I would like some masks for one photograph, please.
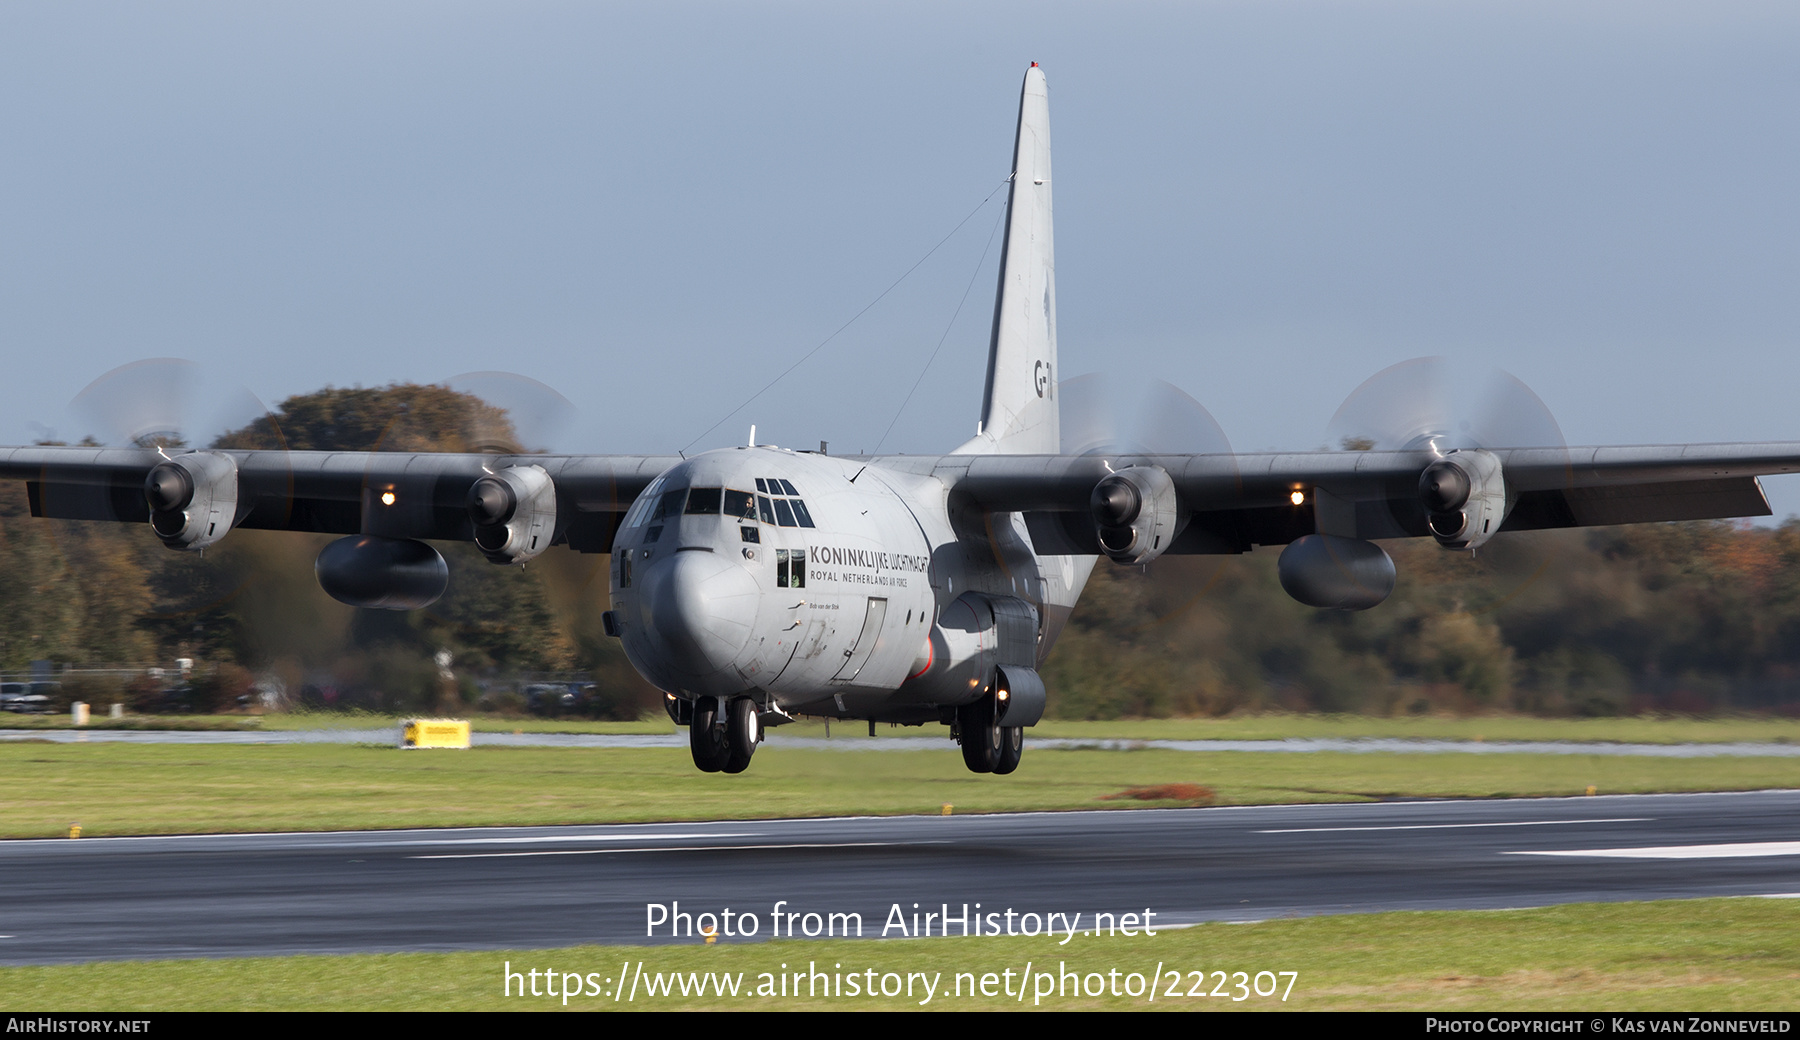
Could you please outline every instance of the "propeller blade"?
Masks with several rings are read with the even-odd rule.
[[[151,358],[119,366],[94,379],[70,403],[67,410],[80,434],[111,447],[157,447],[172,450],[204,449],[215,446],[285,452],[279,428],[262,402],[246,388],[184,359]],[[158,554],[150,616],[166,621],[193,619],[196,633],[205,630],[207,615],[240,593],[253,578],[256,550],[245,545],[241,534],[205,553]],[[145,492],[173,501],[181,497],[177,488],[153,486]]]
[[[1331,448],[1346,450],[1408,450],[1433,445],[1439,452],[1462,448],[1564,447],[1560,425],[1536,394],[1513,375],[1497,369],[1485,371],[1435,356],[1412,359],[1390,366],[1364,381],[1349,395],[1326,426],[1326,439]]]
[[[1166,381],[1154,380],[1146,384],[1134,385],[1099,372],[1073,378],[1059,383],[1063,451],[1075,454],[1124,453],[1147,454],[1231,454],[1230,441],[1213,416],[1194,398]]]
[[[1481,446],[1495,448],[1565,448],[1566,444],[1559,424],[1543,401],[1519,379],[1500,369],[1490,373],[1472,420],[1472,434]]]
[[[1327,443],[1336,450],[1400,450],[1419,446],[1431,439],[1445,437],[1453,429],[1442,357],[1422,357],[1392,365],[1359,384],[1339,408],[1326,427]]]
[[[194,363],[176,358],[155,358],[133,362],[110,370],[89,383],[71,402],[68,409],[84,427],[84,434],[110,447],[148,446],[152,444],[185,445],[185,420],[197,375]]]
[[[71,401],[68,410],[83,435],[112,447],[153,446],[204,448],[228,432],[240,430],[269,413],[261,401],[246,388],[212,376],[193,362],[174,358],[151,358],[119,366],[93,380]]]
[[[1190,395],[1164,380],[1133,384],[1105,374],[1089,374],[1059,383],[1063,451],[1075,454],[1216,454],[1231,457],[1232,449],[1228,438],[1214,417]],[[1112,578],[1129,584],[1140,615],[1148,617],[1141,629],[1163,624],[1189,612],[1213,586],[1229,557],[1181,555],[1159,557],[1145,565],[1127,568],[1105,567]]]
[[[1428,448],[1440,453],[1461,449],[1565,448],[1561,427],[1543,401],[1521,381],[1509,373],[1456,364],[1443,357],[1420,357],[1389,366],[1363,382],[1350,394],[1326,427],[1329,446],[1345,450],[1400,450]],[[1448,553],[1428,544],[1394,546],[1401,581],[1390,602],[1421,616],[1486,613],[1516,599],[1549,568],[1553,544],[1541,533],[1502,532],[1474,553]],[[1426,499],[1393,503],[1396,511],[1424,510],[1432,494],[1448,500],[1464,489],[1436,482],[1420,491]]]
[[[509,454],[526,453],[547,453],[568,448],[558,440],[566,435],[573,424],[576,408],[569,400],[547,384],[520,374],[501,371],[482,371],[461,374],[444,381],[444,385],[454,390],[472,395],[501,411],[500,415],[479,415],[475,417],[474,438],[477,450]]]

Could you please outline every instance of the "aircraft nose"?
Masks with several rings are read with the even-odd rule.
[[[669,663],[680,670],[698,676],[730,668],[752,635],[758,602],[755,580],[734,560],[706,551],[680,551],[648,568],[641,587],[652,635],[671,655]]]

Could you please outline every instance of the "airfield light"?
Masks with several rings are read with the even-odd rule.
[[[382,503],[387,506],[392,506],[396,500],[395,492],[387,491],[382,494],[381,499]]]
[[[1291,492],[1290,497],[1291,502],[1297,506],[1303,504],[1305,500],[1305,494],[1303,490],[1297,489]]]

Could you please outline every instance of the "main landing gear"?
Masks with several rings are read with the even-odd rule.
[[[690,748],[696,766],[703,771],[712,772],[740,773],[746,769],[762,736],[761,718],[755,703],[750,697],[738,697],[730,700],[721,718],[719,710],[720,698],[700,698],[694,703],[690,725]]]
[[[1009,774],[1018,768],[1022,755],[1023,728],[1000,726],[995,720],[996,713],[994,700],[990,695],[957,709],[957,729],[965,764],[969,770],[979,773]]]

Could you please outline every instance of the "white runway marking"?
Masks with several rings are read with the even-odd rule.
[[[756,832],[698,832],[694,833],[660,833],[651,835],[635,834],[607,834],[530,836],[522,837],[490,837],[411,842],[405,844],[434,845],[516,844],[567,842],[636,841],[650,839],[689,840],[709,838],[737,838],[759,836]]]
[[[1800,841],[1749,843],[1575,850],[1518,851],[1505,853],[1511,855],[1653,859],[1701,859],[1800,855]]]
[[[1602,819],[1520,821],[1448,824],[1355,826],[1280,829],[1259,830],[1254,833],[1271,834],[1334,832],[1357,831],[1386,831],[1499,827],[1541,826],[1635,822],[1648,822],[1655,818],[1608,818]]]
[[[530,852],[428,854],[407,857],[413,859],[513,858],[519,857],[585,855],[662,852],[770,850],[793,849],[873,847],[950,843],[943,840],[923,841],[881,841],[834,843],[802,843],[742,845],[680,846],[650,846],[635,848],[618,848],[571,850],[553,850]]]

